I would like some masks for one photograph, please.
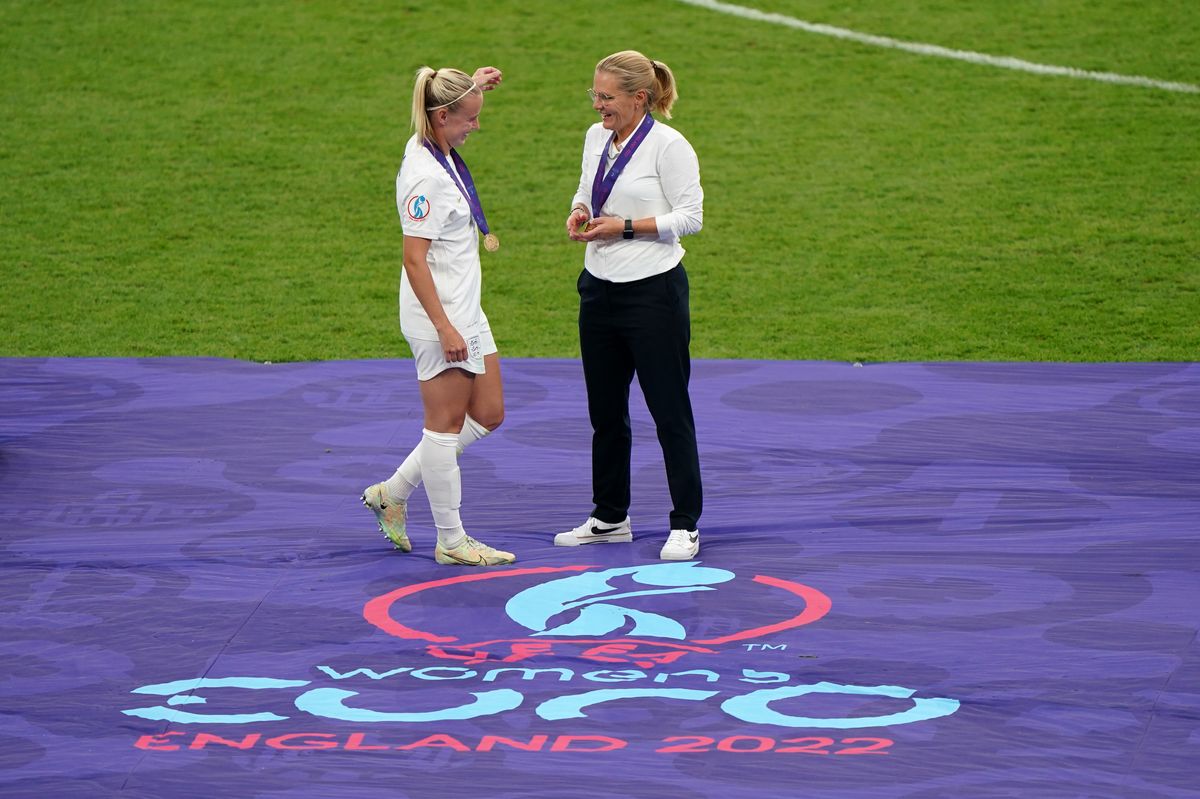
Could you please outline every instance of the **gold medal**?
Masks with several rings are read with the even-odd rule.
[[[484,238],[484,247],[490,252],[495,252],[499,249],[500,245],[498,237],[492,233],[487,233]]]

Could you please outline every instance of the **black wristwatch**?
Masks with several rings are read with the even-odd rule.
[[[626,218],[624,227],[623,238],[627,240],[634,238],[633,221],[631,218]]]

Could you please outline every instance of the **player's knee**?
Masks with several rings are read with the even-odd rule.
[[[495,431],[503,422],[505,417],[503,407],[499,407],[487,413],[483,414],[484,418],[476,420],[490,431]]]
[[[446,412],[444,409],[437,413],[426,413],[424,419],[424,425],[426,429],[436,432],[456,434],[462,430],[467,413]]]

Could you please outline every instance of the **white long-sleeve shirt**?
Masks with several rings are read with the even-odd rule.
[[[657,239],[639,235],[630,241],[620,238],[588,242],[585,255],[585,269],[597,278],[614,282],[628,282],[667,272],[681,261],[685,252],[679,241],[681,237],[698,232],[703,222],[703,192],[700,182],[698,160],[689,142],[676,130],[657,120],[616,181],[611,194],[598,212],[600,216],[636,219],[654,216],[658,230]],[[598,209],[591,209],[592,186],[600,159],[607,158],[606,172],[617,156],[608,145],[613,133],[597,123],[586,132],[580,182],[572,205],[583,205],[596,214]]]

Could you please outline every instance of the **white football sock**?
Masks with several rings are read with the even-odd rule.
[[[490,434],[492,431],[485,427],[468,415],[466,415],[462,429],[459,434],[457,448],[457,453],[460,457],[466,447]]]
[[[422,439],[415,452],[419,460],[425,484],[425,489],[436,528],[439,542],[445,549],[460,545],[465,535],[459,512],[461,501],[461,484],[456,451],[458,436],[452,433],[440,433],[424,429]]]
[[[422,482],[422,474],[420,460],[415,449],[390,478],[384,484],[387,495],[392,501],[405,502]],[[491,431],[467,415],[457,440],[456,453],[460,456],[467,446],[487,436]]]

